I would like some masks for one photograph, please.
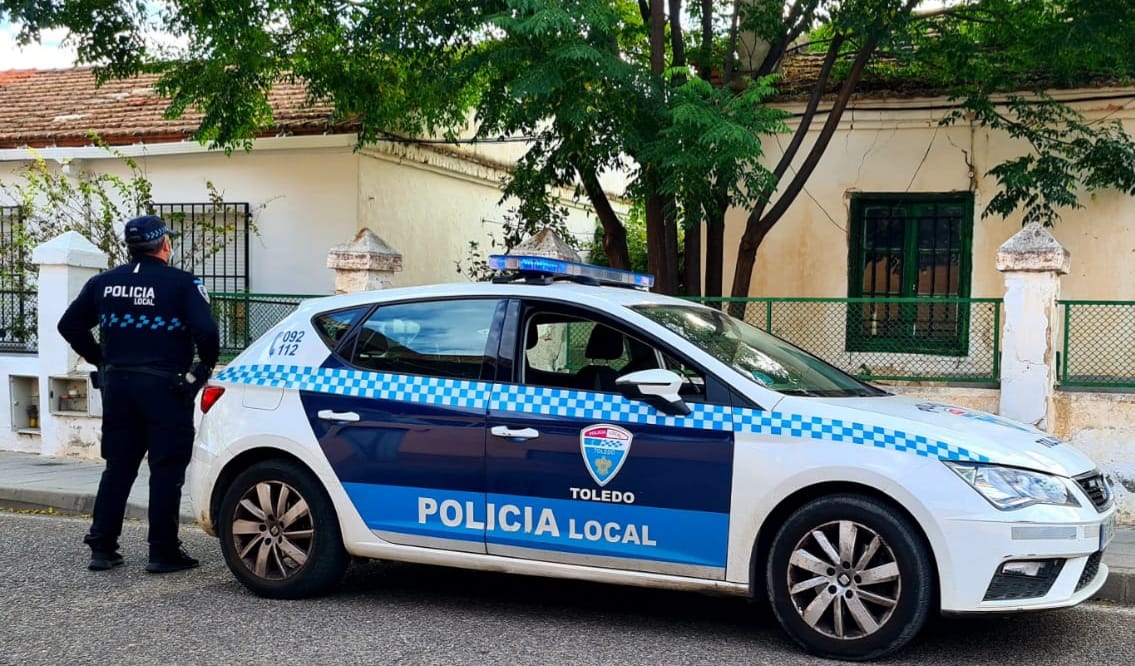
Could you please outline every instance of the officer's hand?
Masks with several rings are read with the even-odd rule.
[[[189,385],[193,393],[195,393],[205,386],[212,374],[213,368],[201,362],[197,362],[192,365],[190,369],[186,374],[186,381]]]

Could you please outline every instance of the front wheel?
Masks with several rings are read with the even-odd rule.
[[[766,583],[776,617],[787,633],[804,648],[823,657],[856,660],[879,658],[899,650],[911,640],[923,626],[929,614],[935,579],[930,556],[919,533],[907,517],[891,506],[873,498],[856,495],[835,495],[814,500],[794,512],[776,534],[767,563]]]
[[[225,560],[235,577],[250,590],[261,596],[276,598],[300,598],[320,594],[335,585],[343,575],[349,560],[343,545],[337,518],[328,496],[320,484],[305,468],[286,460],[269,460],[253,465],[239,474],[226,491],[221,502],[218,532]]]

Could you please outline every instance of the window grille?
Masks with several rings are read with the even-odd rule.
[[[24,230],[24,221],[23,209],[18,206],[1,206],[0,211],[0,255],[0,349],[7,351],[25,351],[32,352],[36,350],[37,325],[36,310],[37,298],[32,278],[27,272],[26,257],[27,248],[16,244]]]
[[[967,192],[944,194],[859,194],[852,197],[850,257],[848,297],[880,300],[849,306],[847,340],[847,351],[899,351],[961,355],[968,353],[969,311],[965,299],[969,297],[972,255],[973,195]]]
[[[226,203],[162,203],[154,205],[154,213],[165,220],[175,235],[172,239],[173,254],[170,263],[200,277],[209,291],[224,293],[248,292],[250,287],[249,278],[249,251],[250,207],[248,203]]]

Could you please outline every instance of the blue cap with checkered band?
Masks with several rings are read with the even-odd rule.
[[[160,217],[153,215],[144,215],[132,219],[127,222],[124,229],[124,239],[127,244],[143,243],[156,240],[169,233],[169,229]]]

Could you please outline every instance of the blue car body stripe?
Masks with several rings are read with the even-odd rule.
[[[343,486],[371,529],[422,536],[527,548],[609,557],[619,557],[698,566],[725,567],[729,514],[678,510],[619,504],[585,504],[573,501],[508,495],[471,493],[405,486],[347,483]]]

